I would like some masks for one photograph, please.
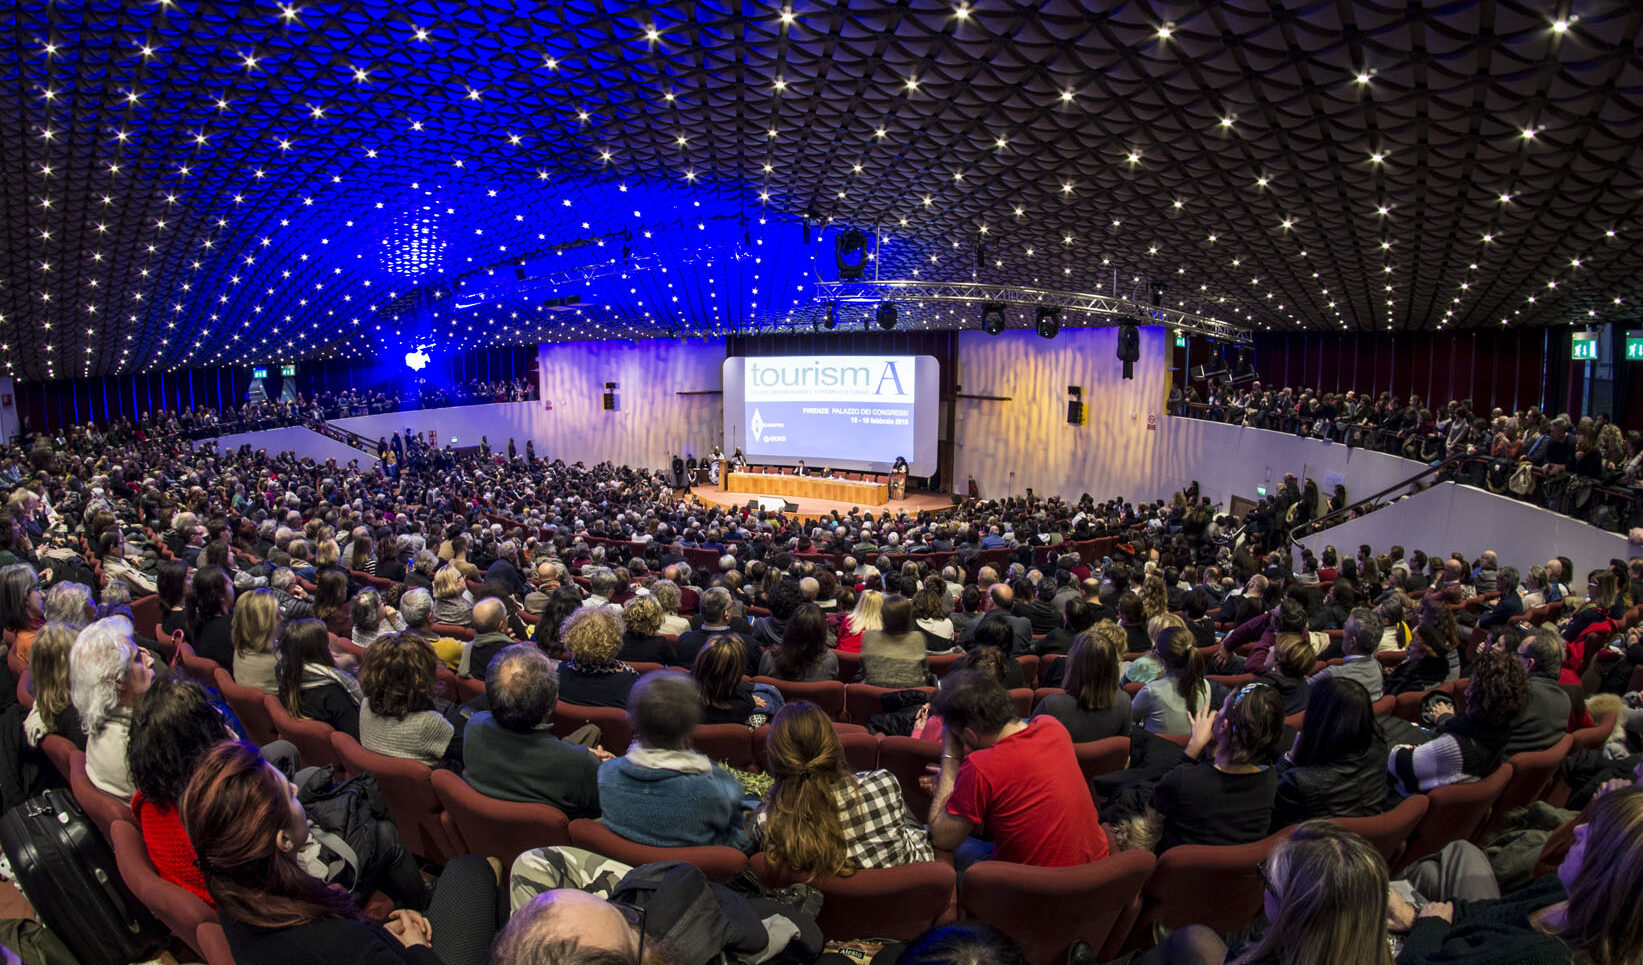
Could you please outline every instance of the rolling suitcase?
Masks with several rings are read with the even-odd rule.
[[[68,947],[82,965],[116,965],[146,959],[150,950],[162,942],[167,931],[132,894],[120,876],[110,847],[67,790],[53,789],[10,809],[0,819],[0,844],[8,858],[17,884],[36,911],[38,919]]]

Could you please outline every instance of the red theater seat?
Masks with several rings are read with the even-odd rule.
[[[953,865],[938,861],[914,863],[889,868],[860,870],[846,877],[822,876],[810,879],[773,868],[762,853],[753,857],[748,866],[769,886],[781,886],[800,879],[822,891],[824,903],[816,921],[828,941],[876,938],[909,941],[943,919],[953,903],[955,876]]]
[[[521,853],[535,848],[570,844],[569,821],[563,812],[546,804],[504,801],[481,794],[453,772],[441,769],[432,772],[431,781],[442,808],[441,819],[449,838],[463,852],[497,858],[506,870]]]
[[[1071,945],[1082,940],[1098,951],[1109,941],[1117,925],[1127,925],[1137,916],[1139,894],[1155,868],[1156,858],[1148,851],[1130,850],[1090,864],[1058,868],[1043,868],[993,860],[978,862],[965,871],[958,897],[961,916],[988,924],[1018,941],[1031,965],[1065,965]]]
[[[747,856],[734,848],[714,846],[684,847],[656,847],[633,842],[619,836],[596,821],[585,819],[570,821],[569,831],[573,845],[636,867],[654,861],[680,861],[695,865],[711,880],[723,882],[747,867]]]

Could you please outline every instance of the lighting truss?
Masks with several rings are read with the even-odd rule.
[[[859,303],[937,301],[981,304],[995,302],[1022,309],[1053,307],[1068,313],[1082,313],[1081,327],[1116,327],[1132,319],[1140,323],[1164,325],[1177,330],[1240,345],[1253,345],[1251,330],[1203,315],[1150,305],[1121,297],[981,283],[888,280],[884,281],[821,281],[816,283],[817,300]]]

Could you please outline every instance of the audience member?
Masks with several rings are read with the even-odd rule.
[[[558,697],[558,680],[549,659],[530,644],[516,644],[505,649],[490,662],[486,678],[487,709],[468,719],[464,733],[464,779],[478,792],[501,800],[540,803],[556,807],[570,818],[599,817],[598,762],[612,758],[610,753],[561,740],[549,730],[550,716]]]

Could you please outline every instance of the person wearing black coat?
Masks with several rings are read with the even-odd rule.
[[[1369,694],[1362,684],[1348,678],[1332,677],[1319,680],[1312,686],[1301,731],[1277,765],[1279,777],[1270,827],[1274,831],[1311,818],[1372,816],[1385,810],[1387,787],[1387,748],[1378,731]]]

